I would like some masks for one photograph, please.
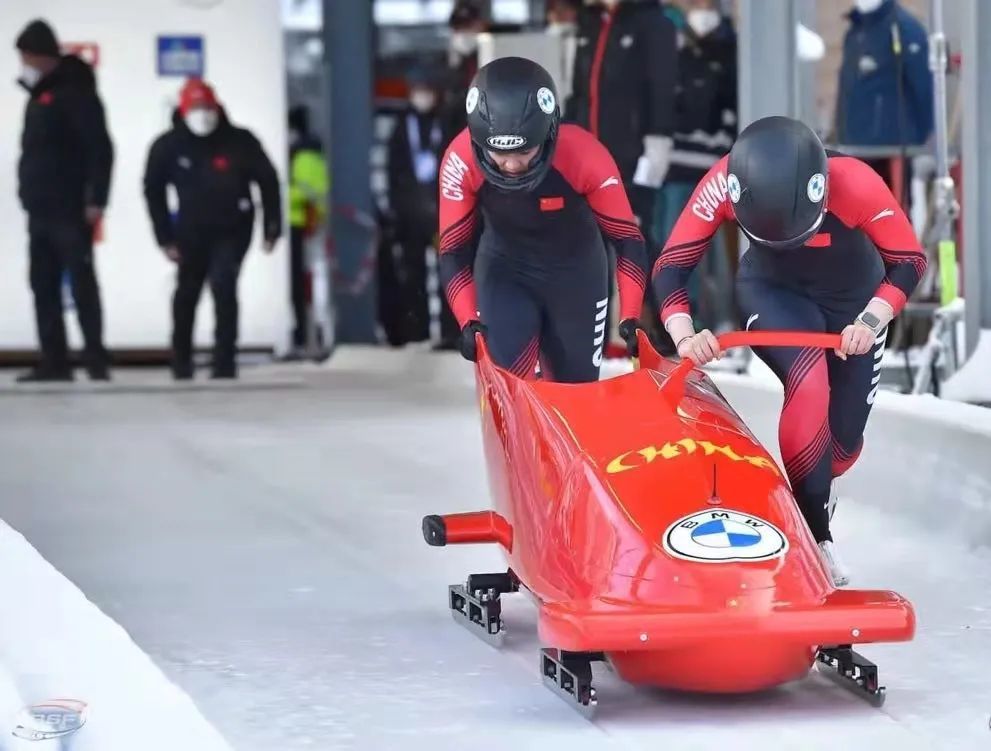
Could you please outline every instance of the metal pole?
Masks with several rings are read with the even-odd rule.
[[[797,16],[795,0],[740,0],[740,27],[738,51],[739,85],[739,121],[741,130],[756,119],[773,115],[783,115],[795,117],[800,115],[796,94],[797,90],[796,38]]]
[[[983,403],[991,402],[991,379],[988,375],[991,363],[991,215],[986,205],[991,196],[991,4],[985,0],[961,0],[960,4],[967,6],[967,22],[964,26],[962,53],[962,92],[967,105],[964,112],[962,154],[964,210],[963,214],[964,258],[963,290],[965,302],[966,342],[969,358],[962,368],[946,382],[943,394],[950,398]]]
[[[330,137],[330,169],[332,177],[330,227],[337,268],[333,290],[338,324],[338,340],[343,343],[376,343],[377,308],[375,262],[376,254],[370,160],[373,141],[373,109],[372,86],[373,51],[373,3],[335,0],[323,0],[325,62],[329,65]]]
[[[947,44],[944,28],[943,5],[942,0],[931,0],[930,69],[933,75],[935,155],[936,161],[936,176],[934,182],[934,212],[933,233],[938,246],[939,267],[942,277],[942,304],[947,304],[957,297],[957,271],[954,223],[959,214],[959,205],[956,199],[954,181],[949,172],[947,102],[946,90]]]
[[[988,256],[991,251],[991,215],[986,205],[991,196],[991,7],[986,0],[968,0],[971,7],[970,20],[964,33],[962,77],[966,106],[964,117],[962,162],[963,166],[965,207],[964,216],[964,250],[965,298],[967,302],[967,352],[973,353],[981,329],[991,329],[991,266]]]
[[[819,120],[816,99],[816,75],[817,63],[797,59],[797,52],[793,52],[796,70],[795,79],[794,103],[795,109],[794,116],[800,119],[814,129],[818,131]],[[797,0],[794,10],[794,18],[796,25],[793,35],[797,34],[797,24],[800,23],[810,30],[815,31],[817,27],[816,18],[816,0]]]

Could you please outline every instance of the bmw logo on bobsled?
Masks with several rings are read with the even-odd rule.
[[[739,693],[761,690],[806,677],[814,666],[879,707],[886,696],[875,665],[854,650],[855,644],[910,641],[916,631],[913,605],[895,592],[835,588],[782,471],[715,386],[687,360],[678,364],[661,358],[640,331],[638,368],[632,373],[594,383],[570,384],[522,380],[493,364],[480,338],[476,378],[493,510],[426,516],[422,533],[429,544],[495,543],[504,549],[507,571],[474,575],[448,588],[448,606],[456,620],[495,645],[502,641],[501,596],[525,588],[537,600],[541,674],[547,685],[586,715],[598,705],[591,665],[606,660],[621,678],[631,683],[694,692]],[[721,346],[838,346],[834,335],[777,332],[737,332],[721,336]]]

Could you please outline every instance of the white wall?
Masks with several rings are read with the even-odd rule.
[[[1,0],[0,7],[0,185],[0,349],[36,347],[36,333],[28,279],[26,221],[16,196],[16,169],[26,93],[15,84],[20,62],[13,46],[17,33],[35,16],[49,20],[62,42],[97,42],[101,48],[97,77],[116,151],[110,207],[105,222],[105,242],[96,248],[96,261],[103,294],[107,345],[113,348],[168,348],[171,327],[170,305],[175,269],[156,248],[144,203],[141,183],[148,146],[167,126],[182,79],[157,77],[157,35],[201,35],[205,38],[206,78],[214,85],[233,122],[250,128],[259,138],[280,175],[284,204],[287,151],[285,118],[286,106],[279,0]],[[289,329],[287,237],[281,241],[272,257],[262,253],[258,226],[240,281],[242,347],[283,345]],[[212,299],[205,289],[198,314],[197,345],[210,346],[213,328]],[[75,317],[69,316],[71,342],[80,345]]]

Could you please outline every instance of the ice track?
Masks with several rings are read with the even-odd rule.
[[[834,531],[861,587],[894,588],[913,600],[920,619],[915,642],[861,648],[879,667],[889,698],[879,711],[820,676],[762,694],[735,698],[689,696],[626,687],[597,664],[598,716],[590,724],[540,684],[533,605],[522,594],[504,597],[507,644],[498,652],[453,622],[446,609],[446,587],[471,573],[500,570],[505,564],[496,550],[485,546],[430,549],[419,534],[422,515],[480,508],[488,505],[471,371],[460,358],[422,353],[343,350],[328,368],[292,369],[293,387],[213,390],[132,389],[125,392],[2,396],[5,429],[0,434],[0,516],[132,637],[236,749],[487,750],[526,749],[831,750],[839,748],[988,749],[991,740],[991,552],[961,544],[948,528],[935,528],[857,498],[841,498]],[[738,406],[765,442],[775,443],[774,415],[765,405],[752,414]],[[885,462],[876,435],[862,462]],[[747,392],[731,383],[724,392],[735,403]]]

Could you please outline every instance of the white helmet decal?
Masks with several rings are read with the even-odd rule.
[[[546,87],[541,87],[537,92],[536,99],[539,107],[544,113],[550,115],[555,111],[556,105],[556,100],[552,91]]]
[[[469,115],[474,111],[477,105],[479,97],[479,91],[477,87],[472,87],[468,92],[466,99],[466,111]]]
[[[741,187],[738,179],[736,175],[732,173],[730,173],[727,178],[727,189],[731,200],[734,204],[739,202],[741,195]]]
[[[820,173],[815,173],[810,179],[807,186],[807,194],[810,201],[814,203],[818,203],[822,201],[825,190],[825,177]]]

